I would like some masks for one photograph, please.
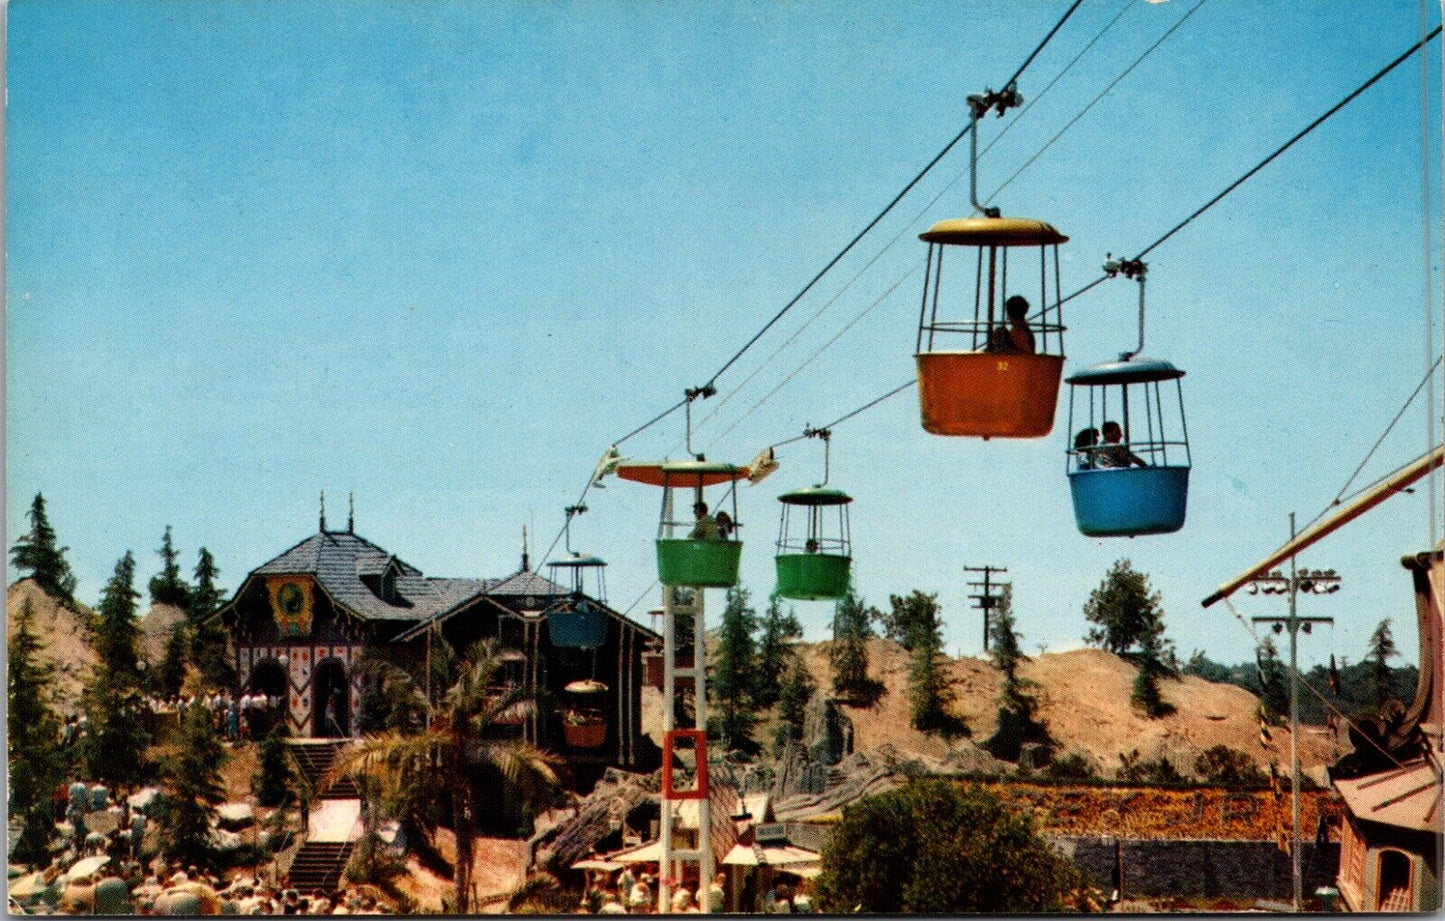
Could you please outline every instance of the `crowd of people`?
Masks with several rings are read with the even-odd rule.
[[[306,893],[281,885],[271,885],[243,873],[226,882],[213,872],[158,859],[145,866],[139,861],[128,857],[83,874],[68,873],[58,861],[43,873],[44,885],[35,888],[23,899],[12,898],[11,910],[32,914],[113,914],[183,916],[226,914],[249,915],[371,915],[396,914],[396,908],[385,900],[358,888]]]
[[[630,866],[614,872],[596,871],[591,875],[579,910],[584,913],[601,914],[651,914],[659,912],[655,877],[649,872],[634,873]],[[763,913],[809,913],[813,911],[805,880],[788,874],[779,874],[754,909]],[[701,908],[695,889],[683,882],[673,888],[667,914],[701,913]],[[709,885],[710,907],[715,914],[726,910],[726,874],[718,873]]]

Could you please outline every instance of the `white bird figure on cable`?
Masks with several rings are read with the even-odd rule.
[[[779,463],[775,460],[773,448],[767,447],[758,453],[749,465],[749,472],[747,477],[751,485],[756,485],[773,472],[779,468]]]
[[[605,488],[601,481],[606,476],[615,472],[624,459],[614,444],[608,448],[603,454],[596,465],[592,479],[592,485],[597,488]]]

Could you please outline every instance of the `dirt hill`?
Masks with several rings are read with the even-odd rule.
[[[1179,681],[1165,680],[1161,688],[1164,699],[1177,708],[1173,715],[1153,720],[1144,718],[1128,703],[1136,667],[1112,653],[1092,648],[1034,656],[1020,668],[1022,676],[1036,683],[1041,715],[1062,752],[1086,752],[1101,773],[1107,776],[1119,767],[1119,755],[1137,749],[1147,759],[1165,755],[1182,773],[1191,774],[1197,754],[1219,743],[1249,754],[1264,768],[1272,759],[1285,769],[1290,758],[1288,729],[1273,730],[1269,749],[1262,748],[1256,715],[1257,699],[1244,689],[1188,676]],[[882,682],[887,691],[873,708],[842,707],[854,723],[854,750],[868,750],[888,742],[900,750],[941,759],[949,747],[945,740],[920,733],[910,727],[906,689],[908,652],[892,641],[875,638],[868,643],[870,677]],[[986,740],[995,729],[1000,674],[987,661],[966,657],[950,661],[960,695],[955,711],[966,719],[976,742]],[[1322,731],[1306,728],[1301,734],[1301,763],[1316,780],[1322,780],[1322,768],[1337,758],[1332,739]],[[797,646],[820,688],[829,688],[832,676],[826,659],[827,643]]]
[[[21,608],[28,599],[32,609],[34,630],[42,645],[41,658],[56,665],[56,705],[63,714],[77,710],[85,679],[96,658],[90,645],[88,624],[93,617],[93,612],[83,605],[78,605],[78,610],[72,610],[50,596],[31,578],[14,582],[7,590],[7,638],[13,634]]]

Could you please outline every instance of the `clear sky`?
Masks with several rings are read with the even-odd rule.
[[[604,448],[708,378],[965,124],[965,95],[1001,85],[1067,7],[1064,0],[955,2],[88,2],[18,0],[8,10],[6,544],[24,529],[29,499],[42,490],[89,603],[128,547],[148,577],[167,523],[190,566],[201,543],[215,553],[227,584],[316,530],[317,492],[327,490],[330,525],[344,526],[347,491],[356,492],[357,531],[433,575],[497,577],[517,568],[524,524],[540,557]],[[1027,651],[1078,645],[1087,593],[1121,555],[1151,575],[1179,650],[1233,662],[1251,657],[1251,640],[1223,606],[1201,610],[1203,596],[1286,539],[1291,509],[1306,522],[1330,502],[1422,377],[1427,365],[1420,69],[1412,59],[1151,256],[1148,352],[1182,366],[1195,465],[1186,528],[1167,537],[1092,540],[1076,532],[1063,467],[1067,400],[1050,438],[1020,442],[936,438],[922,432],[909,390],[835,430],[832,483],[852,493],[858,586],[873,604],[915,588],[940,594],[951,651],[978,652],[980,617],[967,606],[964,564],[1007,566]],[[1419,38],[1421,6],[1408,0],[1341,2],[1209,0],[996,198],[1006,213],[1048,219],[1073,239],[1062,248],[1065,292],[1094,279],[1107,252],[1132,254],[1155,239]],[[760,448],[837,417],[910,378],[926,225],[970,211],[963,144],[720,381],[695,437],[711,458],[746,463]],[[1020,81],[1029,101],[1118,14],[1122,17],[980,162],[981,191],[994,191],[1196,3],[1087,0]],[[1377,621],[1392,616],[1401,648],[1414,660],[1413,604],[1400,556],[1427,547],[1431,514],[1424,484],[1311,550],[1301,565],[1338,568],[1344,590],[1301,604],[1339,624],[1302,642],[1302,659],[1359,658]],[[626,609],[653,581],[657,491],[615,480],[590,494],[573,543],[608,559],[612,603]],[[745,584],[759,597],[770,591],[779,493],[818,479],[822,453],[813,441],[780,448],[781,471],[742,494]],[[1133,285],[1115,280],[1067,305],[1069,370],[1109,358],[1135,341]],[[1440,350],[1440,43],[1433,43],[1427,76],[1434,347]],[[1360,485],[1422,453],[1428,446],[1422,397],[1362,472]],[[681,457],[681,413],[623,445],[633,458]],[[811,639],[824,636],[829,605],[796,604]],[[1241,598],[1244,613],[1284,613],[1281,599]],[[752,407],[844,328],[837,341],[756,409]],[[1014,117],[981,126],[985,145]]]

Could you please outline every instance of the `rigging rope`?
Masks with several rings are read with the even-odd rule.
[[[1420,87],[1421,187],[1423,274],[1424,278],[1424,360],[1428,365],[1434,357],[1433,333],[1434,321],[1434,285],[1432,275],[1431,197],[1430,192],[1432,167],[1430,153],[1429,63],[1427,54],[1419,57]],[[1433,472],[1427,476],[1429,545],[1432,549],[1437,543],[1437,525],[1440,517],[1437,513],[1437,475]],[[1426,409],[1426,431],[1427,451],[1436,444],[1434,387],[1427,392]],[[1423,37],[1428,27],[1427,0],[1419,0],[1419,34]]]
[[[1366,740],[1397,767],[1403,767],[1402,763],[1360,729],[1358,725],[1336,705],[1321,694],[1297,669],[1293,669],[1297,682],[1311,692],[1327,709],[1331,711],[1348,726],[1356,730],[1358,736]],[[1235,608],[1230,598],[1226,596],[1223,600],[1231,612],[1253,639],[1257,649],[1264,643],[1251,623]],[[1288,670],[1289,666],[1284,662],[1279,663]]]
[[[1307,524],[1306,528],[1319,521],[1332,509],[1346,500],[1345,493],[1407,410],[1413,401],[1426,386],[1442,362],[1437,358],[1434,364],[1427,371],[1424,377],[1368,452],[1329,505]],[[1349,497],[1351,499],[1378,484],[1397,470],[1388,474]],[[1434,449],[1435,445],[1431,443],[1426,453]]]

